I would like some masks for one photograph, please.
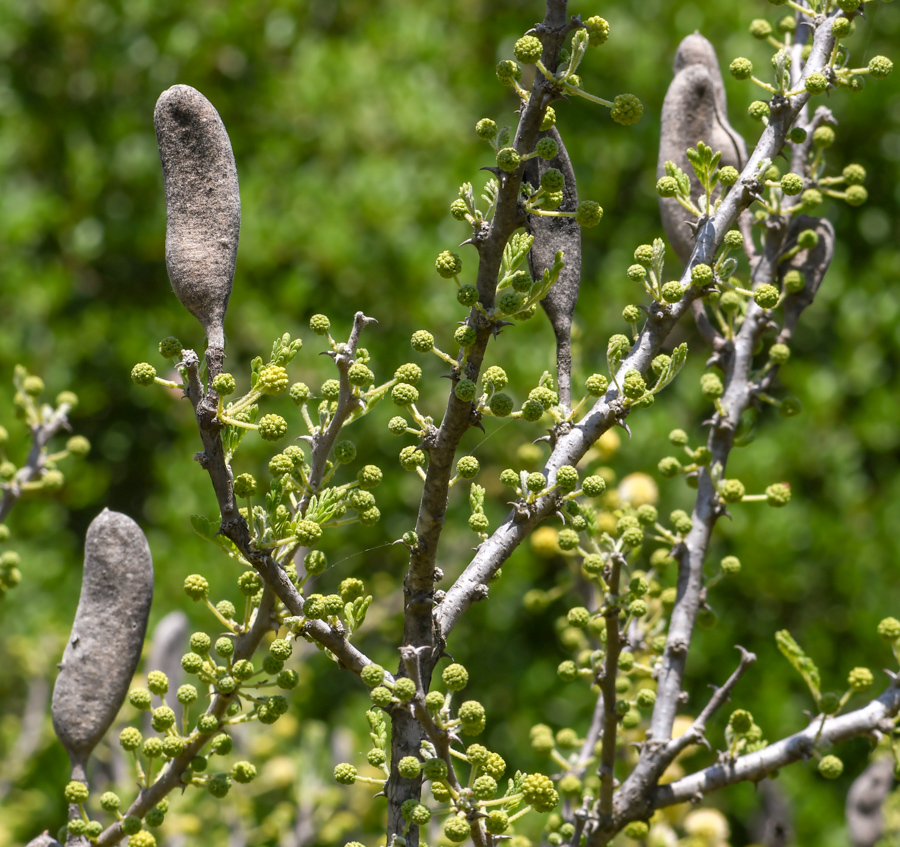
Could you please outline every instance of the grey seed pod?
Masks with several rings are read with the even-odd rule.
[[[150,551],[144,534],[135,522],[121,513],[104,510],[90,525],[86,537],[83,582],[73,627],[64,653],[52,697],[52,718],[55,731],[72,761],[75,778],[81,778],[89,755],[108,729],[122,705],[140,658],[153,593],[153,569]]]
[[[848,833],[854,847],[872,847],[882,836],[884,829],[884,818],[882,807],[893,786],[893,763],[890,757],[883,757],[872,762],[853,783],[848,791],[845,809]]]
[[[163,92],[156,104],[154,120],[164,179],[167,212],[166,255],[167,270],[174,292],[183,305],[198,319],[205,330],[210,347],[224,348],[224,318],[232,288],[240,229],[240,200],[236,166],[228,134],[215,108],[200,92],[186,85],[177,85]]]
[[[558,390],[561,404],[568,407],[571,397],[570,377],[571,371],[571,324],[578,297],[581,278],[581,228],[573,218],[529,215],[528,230],[535,238],[528,258],[532,276],[540,280],[545,269],[552,267],[557,251],[563,250],[565,265],[558,280],[541,302],[554,330],[557,348]],[[547,162],[539,157],[528,161],[524,176],[525,180],[536,187],[540,184],[541,176],[547,169],[556,168],[563,174],[565,182],[560,210],[571,212],[577,210],[578,202],[575,173],[559,132],[554,127],[540,136],[553,138],[559,149],[557,156]]]
[[[28,843],[25,847],[62,847],[57,840],[51,836],[46,831]]]
[[[747,159],[746,143],[728,122],[725,90],[715,51],[711,43],[697,32],[683,39],[677,50],[673,68],[675,75],[664,100],[661,121],[661,137],[657,173],[658,178],[665,175],[664,163],[671,160],[690,177],[693,199],[700,197],[700,187],[685,151],[702,141],[721,154],[720,167],[730,165],[740,170]],[[694,242],[688,223],[689,213],[673,198],[660,198],[660,211],[667,239],[682,262],[686,264],[693,250]]]

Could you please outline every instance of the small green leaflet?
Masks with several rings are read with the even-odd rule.
[[[534,241],[534,237],[523,232],[516,232],[510,238],[505,246],[501,263],[499,290],[508,286],[512,275],[524,261]]]
[[[223,550],[232,558],[244,564],[248,564],[232,541],[219,532],[221,521],[210,522],[204,515],[191,515],[190,519],[192,527],[199,536]]]
[[[686,361],[688,350],[686,343],[683,343],[674,349],[671,355],[669,364],[652,388],[651,393],[656,394],[671,383],[684,365]]]
[[[820,673],[814,662],[804,652],[786,629],[775,633],[776,643],[780,651],[801,675],[808,686],[817,704],[820,698]]]
[[[356,598],[354,601],[346,603],[344,610],[347,627],[350,633],[354,632],[363,624],[368,609],[373,598],[371,594],[369,596]]]

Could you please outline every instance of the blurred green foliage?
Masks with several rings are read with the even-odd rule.
[[[380,322],[363,337],[379,379],[412,357],[410,332],[426,327],[446,349],[463,310],[433,268],[434,255],[467,237],[447,211],[462,180],[483,185],[492,156],[472,128],[483,115],[513,125],[516,100],[495,81],[493,66],[543,11],[533,2],[206,0],[0,0],[0,376],[8,385],[16,362],[43,376],[51,393],[72,388],[81,398],[72,425],[95,446],[53,501],[21,503],[9,521],[25,578],[0,608],[0,788],[0,847],[19,843],[64,823],[65,758],[44,717],[37,747],[25,761],[15,754],[29,687],[52,678],[76,606],[84,530],[104,505],[134,516],[148,533],[158,575],[153,620],[179,607],[210,632],[215,622],[180,591],[186,572],[207,575],[216,598],[238,599],[234,571],[190,530],[190,513],[212,514],[215,502],[205,476],[191,459],[199,444],[188,403],[164,392],[139,390],[127,377],[134,362],[163,366],[155,345],[168,334],[199,350],[201,331],[172,295],[164,268],[164,204],[151,114],[159,92],[176,81],[197,87],[216,105],[232,138],[241,184],[244,225],[228,322],[229,366],[247,386],[250,360],[285,331],[306,341],[291,374],[316,386],[330,374],[306,322],[313,312],[328,314],[339,339],[359,309]],[[788,627],[823,669],[825,688],[842,689],[852,666],[889,667],[893,659],[875,634],[876,622],[900,605],[895,564],[900,558],[900,430],[896,422],[900,377],[900,214],[900,98],[894,76],[855,95],[837,91],[828,101],[839,121],[829,170],[857,161],[868,169],[869,203],[857,210],[829,200],[824,210],[839,231],[836,258],[814,307],[805,316],[781,381],[806,407],[799,419],[764,414],[755,443],[734,455],[729,471],[755,493],[774,481],[789,480],[795,495],[787,510],[738,505],[718,529],[710,561],[736,553],[744,570],[713,589],[717,626],[698,632],[688,671],[694,714],[735,665],[737,642],[761,657],[732,699],[751,711],[770,741],[802,727],[812,703],[775,648],[773,632]],[[586,88],[605,97],[634,92],[646,106],[642,123],[625,129],[587,102],[557,103],[558,123],[576,167],[581,197],[599,200],[608,214],[585,238],[584,279],[577,317],[576,370],[581,377],[601,368],[608,335],[626,330],[620,310],[641,297],[624,275],[634,247],[661,235],[654,186],[659,113],[678,41],[697,28],[712,40],[725,62],[740,54],[764,64],[769,50],[746,33],[752,17],[778,18],[767,4],[612,0],[601,9],[573,7],[571,13],[603,14],[613,26],[609,43],[581,66]],[[210,797],[173,799],[172,825],[190,839],[223,844],[227,826],[242,826],[247,844],[332,844],[377,837],[381,805],[365,787],[339,788],[329,779],[332,766],[363,749],[365,694],[357,682],[310,649],[289,719],[243,739],[248,752],[269,760],[258,783],[235,790],[221,809]],[[590,692],[556,680],[555,666],[568,655],[548,634],[575,598],[560,599],[536,617],[522,608],[526,591],[573,581],[562,558],[541,558],[522,548],[504,568],[503,577],[453,634],[449,651],[471,671],[470,692],[488,706],[487,740],[515,769],[543,768],[524,740],[533,722],[587,729]],[[388,544],[414,525],[420,485],[395,462],[401,444],[384,427],[391,410],[382,407],[350,430],[363,460],[385,468],[380,524],[326,539],[331,567],[320,579],[327,591],[351,574],[367,579],[381,607],[360,646],[390,668],[396,661],[404,555]],[[630,417],[633,435],[614,456],[596,458],[616,473],[649,472],[670,449],[664,435],[678,425],[700,444],[707,408],[697,387],[706,351],[691,326],[672,341],[688,340],[694,360],[653,409]],[[842,844],[843,793],[866,762],[869,744],[846,744],[844,777],[828,784],[808,765],[785,770],[777,783],[793,809],[797,843],[815,847]],[[543,449],[527,448],[535,428],[494,421],[462,443],[479,458],[493,526],[507,509],[496,477],[504,466],[540,468]],[[486,361],[506,367],[519,402],[553,364],[550,326],[542,316],[504,332]],[[855,67],[898,44],[897,9],[873,2],[849,42]],[[472,555],[465,497],[455,490],[440,565],[452,580]],[[760,797],[746,786],[709,799],[729,813],[735,844],[749,843]],[[728,79],[732,120],[752,146],[758,128],[744,113],[755,93]],[[447,393],[437,361],[427,361],[421,408],[439,416]],[[23,458],[27,436],[12,416],[11,389],[1,391],[0,417]],[[662,482],[661,510],[689,506],[692,494],[682,482]],[[241,470],[262,470],[267,456],[258,440],[241,458]],[[113,747],[101,751],[101,773],[123,779]],[[463,249],[464,277],[475,265],[474,250]],[[711,730],[713,744],[721,743],[724,717]]]

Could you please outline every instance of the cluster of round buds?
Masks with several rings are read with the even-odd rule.
[[[439,275],[444,278],[448,279],[452,278],[460,273],[462,269],[462,262],[459,255],[450,251],[443,251],[438,256],[435,262],[435,267]]]

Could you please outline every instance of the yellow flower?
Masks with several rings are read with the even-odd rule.
[[[646,504],[655,505],[659,498],[659,489],[654,479],[647,474],[638,472],[630,474],[622,479],[618,487],[618,491],[622,501],[636,508]]]

